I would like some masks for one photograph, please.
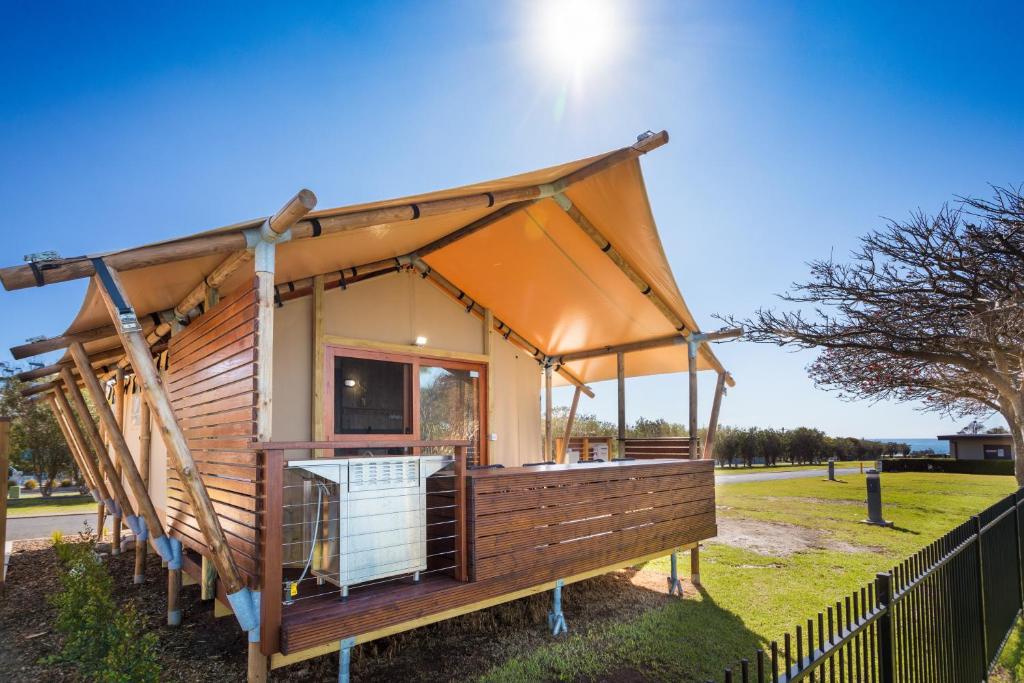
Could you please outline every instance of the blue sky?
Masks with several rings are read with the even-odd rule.
[[[270,213],[297,188],[310,187],[324,207],[395,196],[500,176],[622,146],[646,129],[669,129],[672,142],[643,160],[651,201],[680,287],[702,325],[713,328],[712,313],[747,314],[805,275],[808,259],[849,252],[859,234],[919,207],[931,211],[958,194],[986,194],[988,184],[1024,183],[1024,43],[1019,37],[1024,8],[1012,3],[777,3],[613,2],[615,43],[602,60],[574,78],[541,45],[543,2],[253,4],[5,3],[0,11],[0,200],[6,211],[0,263],[12,266],[27,253],[50,249],[69,255],[133,245]],[[803,371],[813,356],[740,343],[717,349],[739,382],[722,406],[724,423],[784,427],[812,424],[836,435],[929,437],[956,424],[905,405],[844,403],[814,388]],[[59,333],[78,307],[83,282],[0,295],[0,354],[31,335]],[[684,377],[674,376],[629,381],[629,415],[685,420]],[[614,417],[614,386],[597,384],[598,397],[580,409]]]

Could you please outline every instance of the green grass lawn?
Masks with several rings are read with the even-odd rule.
[[[25,497],[14,500],[8,500],[8,517],[13,517],[39,515],[59,513],[79,513],[92,512],[96,510],[96,504],[90,495],[73,494],[55,494],[49,498],[43,498],[39,496]]]
[[[616,676],[616,672],[635,670],[652,679],[695,681],[720,680],[723,668],[770,641],[873,579],[876,573],[885,570],[967,518],[1015,490],[1013,477],[903,473],[882,475],[886,518],[895,522],[896,530],[863,525],[865,486],[863,475],[847,475],[842,483],[810,479],[739,483],[717,489],[720,524],[782,523],[799,527],[798,532],[819,535],[830,542],[853,544],[845,549],[807,548],[785,555],[762,554],[742,547],[710,544],[702,552],[702,591],[697,598],[674,601],[631,621],[616,623],[598,633],[572,634],[572,613],[568,613],[570,636],[495,666],[483,680],[492,681],[575,680]],[[648,563],[646,568],[668,573],[668,558]]]
[[[779,465],[772,467],[767,467],[763,465],[755,465],[751,467],[740,466],[736,467],[715,467],[715,475],[737,475],[761,473],[784,472],[806,470],[827,469],[827,463],[808,465],[804,464],[794,465]],[[851,468],[858,468],[862,462],[865,470],[876,465],[875,461],[837,461],[836,469]]]

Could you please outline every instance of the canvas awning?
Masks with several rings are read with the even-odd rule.
[[[549,357],[659,338],[681,333],[652,301],[653,294],[681,321],[685,332],[700,331],[675,282],[652,216],[638,156],[609,166],[564,190],[564,194],[651,289],[645,294],[571,218],[554,197],[542,198],[478,231],[424,256],[422,260]],[[485,205],[463,210],[377,224],[278,244],[275,281],[280,284],[406,255],[496,210]],[[140,317],[173,308],[226,257],[221,252],[121,271],[122,284]],[[326,219],[365,211],[553,183],[616,153],[610,153],[502,179],[383,202],[315,211],[306,218]],[[684,371],[688,368],[684,344],[631,352],[626,359],[627,377]],[[111,323],[94,285],[90,284],[80,311],[66,331],[76,334]],[[612,379],[617,375],[614,354],[565,363],[565,367],[584,382]],[[717,358],[706,346],[699,355],[698,369],[725,372]],[[220,288],[228,292],[253,275],[251,266],[237,270]],[[261,225],[260,219],[199,234],[220,235]],[[118,346],[117,338],[88,342],[89,353]],[[180,240],[162,243],[173,250]]]

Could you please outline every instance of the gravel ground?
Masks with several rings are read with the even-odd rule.
[[[478,676],[508,657],[523,654],[552,641],[545,622],[551,596],[545,593],[359,646],[353,653],[353,678],[357,681],[462,681]],[[163,680],[193,682],[245,681],[246,641],[232,618],[214,619],[212,604],[200,601],[198,585],[182,588],[183,626],[175,629],[166,627],[166,572],[151,552],[144,586],[132,585],[134,552],[107,559],[114,578],[116,599],[123,604],[133,602],[158,634]],[[39,660],[59,650],[60,642],[51,625],[55,614],[45,598],[57,590],[59,565],[50,540],[15,541],[5,593],[0,603],[0,681],[79,681],[72,667],[41,664]],[[637,616],[672,599],[665,594],[665,575],[646,571],[624,570],[567,587],[563,593],[563,606],[573,632],[578,633]],[[271,672],[272,681],[337,681],[337,656],[324,656]]]

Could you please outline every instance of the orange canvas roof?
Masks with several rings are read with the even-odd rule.
[[[677,333],[672,324],[552,198],[545,198],[424,257],[425,262],[549,356],[659,338]],[[691,332],[699,330],[675,283],[651,211],[638,158],[612,165],[564,190],[567,196]],[[411,220],[380,224],[277,245],[275,280],[280,284],[407,254],[495,211],[491,208],[476,208]],[[172,308],[225,258],[221,253],[120,272],[125,291],[140,317]],[[551,183],[608,155],[601,155],[527,173],[457,188],[375,203],[316,211],[310,217],[340,216],[351,212]],[[627,358],[626,375],[635,376],[687,370],[685,345],[631,352]],[[91,283],[82,306],[67,330],[68,334],[108,325],[110,318]],[[616,377],[614,355],[567,363],[566,367],[585,383]],[[706,346],[700,354],[698,369],[725,370]],[[227,292],[253,274],[250,266],[239,270],[221,287]],[[200,234],[238,230],[259,225],[259,219]],[[117,344],[115,340],[88,343],[90,353]]]

